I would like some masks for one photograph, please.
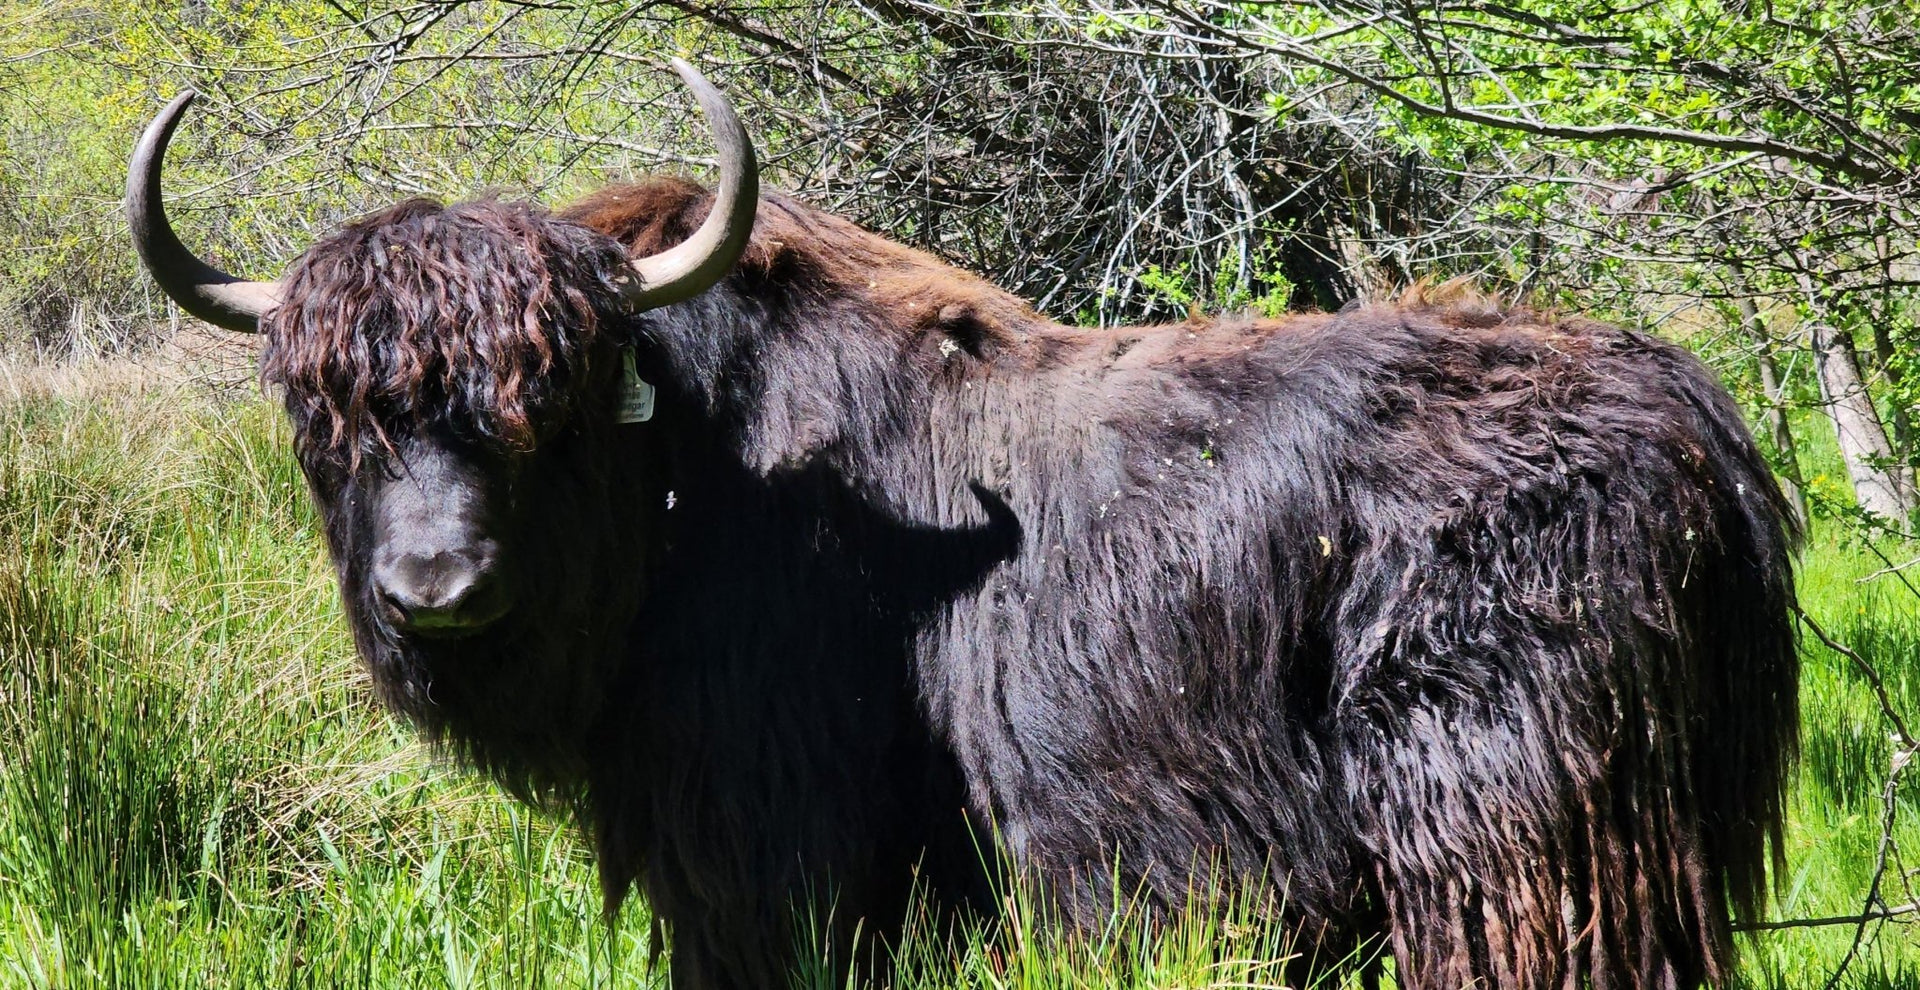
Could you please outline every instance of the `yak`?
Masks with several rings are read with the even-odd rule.
[[[319,240],[276,282],[249,282],[214,269],[180,244],[161,207],[161,159],[191,92],[158,115],[132,157],[128,210],[144,264],[184,309],[217,325],[263,334],[262,381],[283,397],[354,635],[383,702],[519,798],[572,815],[592,844],[610,912],[637,888],[665,927],[675,988],[772,987],[811,959],[885,980],[884,951],[916,901],[991,925],[1006,869],[1034,879],[1061,931],[1095,930],[1118,903],[1167,917],[1190,910],[1201,873],[1272,891],[1270,918],[1296,937],[1313,973],[1387,957],[1408,989],[1689,988],[1731,979],[1734,919],[1756,914],[1780,861],[1784,791],[1798,732],[1791,562],[1798,528],[1734,401],[1695,356],[1641,332],[1456,291],[1420,290],[1335,312],[1120,328],[1060,325],[989,282],[780,193],[761,194],[751,141],[721,94],[678,63],[718,135],[718,190],[671,177],[610,187],[556,212],[521,201],[403,202]]]

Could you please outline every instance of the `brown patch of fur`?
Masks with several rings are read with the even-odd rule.
[[[838,286],[879,312],[891,315],[890,326],[911,332],[936,332],[949,337],[976,355],[996,351],[1015,342],[1026,329],[1047,323],[1024,300],[926,253],[886,239],[845,220],[815,210],[782,194],[768,193],[762,197],[751,242],[740,264],[740,273],[752,283],[806,280],[813,284]],[[563,211],[563,216],[620,240],[637,257],[662,251],[686,239],[707,217],[713,196],[699,185],[679,178],[656,178],[638,184],[615,186],[596,192]]]
[[[603,321],[596,305],[615,297],[605,279],[625,263],[618,246],[527,204],[484,200],[447,206],[413,199],[362,220],[310,248],[290,272],[286,301],[264,321],[267,344],[260,363],[264,380],[285,386],[296,422],[327,425],[306,435],[315,454],[358,463],[358,444],[388,445],[387,426],[444,418],[480,432],[472,439],[523,452],[554,429],[572,398],[571,382],[586,374],[587,355]]]

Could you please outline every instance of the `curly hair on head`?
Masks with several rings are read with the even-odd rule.
[[[626,253],[617,242],[587,227],[553,216],[535,204],[487,199],[450,205],[415,198],[363,219],[313,246],[291,269],[284,302],[266,317],[262,379],[285,387],[307,454],[356,465],[362,450],[390,445],[389,429],[442,421],[504,451],[526,451],[565,421],[578,398],[577,383],[589,377],[591,346],[608,325],[616,292],[611,279],[625,269]]]

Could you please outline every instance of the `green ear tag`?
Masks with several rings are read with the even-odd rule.
[[[638,376],[635,366],[635,356],[632,347],[622,349],[623,369],[615,422],[624,424],[649,421],[653,415],[656,389]]]

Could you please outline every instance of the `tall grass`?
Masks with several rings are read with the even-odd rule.
[[[280,421],[259,400],[222,402],[168,388],[18,396],[0,411],[0,985],[121,988],[189,986],[442,987],[646,982],[645,909],[629,910],[612,930],[603,924],[589,864],[561,825],[532,817],[479,783],[438,767],[373,705],[347,642],[302,486]]]
[[[0,396],[0,987],[411,987],[656,986],[644,904],[605,923],[587,855],[566,826],[522,810],[470,776],[437,764],[373,703],[346,636],[313,519],[278,415],[258,398],[97,374]],[[1120,908],[1101,934],[1064,940],[1012,889],[1006,924],[910,939],[897,952],[901,984],[914,987],[1279,987],[1287,952],[1252,901],[1157,932]],[[1774,914],[1800,917],[1856,912],[1875,858],[1890,745],[1868,688],[1844,658],[1810,647],[1804,680],[1806,754],[1793,805],[1790,864]],[[1808,610],[1875,663],[1900,706],[1920,713],[1920,597],[1884,578],[1861,583],[1881,562],[1822,529],[1800,572]],[[1745,978],[1754,987],[1817,987],[1852,942],[1850,927],[1767,933],[1747,943]],[[1920,951],[1913,928],[1888,927],[1853,966],[1848,986],[1920,988]],[[1920,850],[1920,779],[1897,795],[1902,847]],[[1896,875],[1889,900],[1907,898]]]

